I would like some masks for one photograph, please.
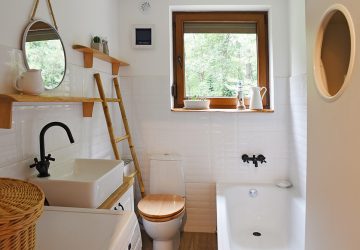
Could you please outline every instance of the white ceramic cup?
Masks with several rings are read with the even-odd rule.
[[[40,95],[44,90],[44,85],[43,80],[41,74],[41,70],[34,69],[30,69],[22,74],[22,75],[18,77],[14,85],[15,89],[25,94],[34,95]]]

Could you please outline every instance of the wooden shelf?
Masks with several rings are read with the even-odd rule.
[[[83,53],[84,55],[84,67],[87,68],[92,68],[93,66],[93,59],[94,57],[112,64],[112,74],[114,75],[118,75],[120,66],[128,66],[129,64],[101,52],[95,49],[90,48],[82,45],[73,45],[73,49]]]
[[[101,102],[101,98],[91,98],[77,97],[57,96],[40,95],[34,96],[36,95],[15,94],[0,94],[0,100],[7,100],[13,102]]]
[[[0,94],[0,128],[6,129],[10,129],[12,125],[12,111],[13,103],[22,103],[31,102],[37,103],[62,102],[71,102],[82,103],[83,109],[83,117],[92,117],[94,104],[96,102],[103,102],[100,98],[71,97],[61,96],[51,96],[41,95],[37,96],[18,94]],[[112,64],[112,75],[118,75],[120,65],[121,66],[128,66],[129,64],[125,62],[119,60],[94,49],[85,46],[79,45],[73,45],[73,49],[82,52],[84,55],[84,64],[85,68],[93,68],[93,59],[94,57]],[[106,102],[120,102],[120,100],[116,98],[106,98]]]
[[[178,108],[174,108],[170,110],[174,112],[215,112],[234,113],[274,113],[274,110],[270,109],[257,110],[253,110],[245,109],[247,110],[229,109],[206,109],[198,110],[192,109]]]
[[[37,96],[17,94],[0,94],[0,128],[6,129],[10,129],[12,124],[12,107],[14,102],[19,103],[34,102],[38,103],[42,102],[44,103],[55,102],[59,102],[59,103],[63,102],[82,103],[83,107],[83,117],[92,117],[93,109],[95,102],[102,102],[101,98],[93,98],[75,97],[55,96],[51,96],[41,95]],[[106,100],[110,102],[116,102],[120,100],[114,98],[110,98]]]

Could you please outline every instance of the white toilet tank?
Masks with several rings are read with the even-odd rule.
[[[178,195],[185,196],[185,187],[183,170],[181,158],[179,155],[173,154],[158,154],[150,156],[150,194],[174,194]]]

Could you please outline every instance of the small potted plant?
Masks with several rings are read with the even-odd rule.
[[[102,42],[100,37],[99,36],[95,36],[92,38],[91,47],[91,48],[101,51],[102,51]]]
[[[209,109],[210,105],[210,100],[206,98],[202,97],[194,96],[193,97],[189,97],[185,100],[184,101],[184,108],[187,109],[194,109],[198,110],[203,109]]]

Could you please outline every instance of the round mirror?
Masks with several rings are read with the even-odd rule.
[[[24,55],[24,59],[27,69],[37,69],[41,70],[43,80],[45,89],[51,90],[59,86],[64,78],[66,70],[66,57],[63,43],[56,29],[51,25],[42,21],[37,20],[30,23],[25,30],[22,43],[22,47]]]
[[[355,38],[354,29],[350,14],[344,6],[336,4],[328,9],[325,14],[320,25],[317,37],[314,56],[314,74],[318,90],[323,97],[328,100],[334,100],[342,94],[349,81],[349,77],[352,71],[354,62],[354,54]]]

